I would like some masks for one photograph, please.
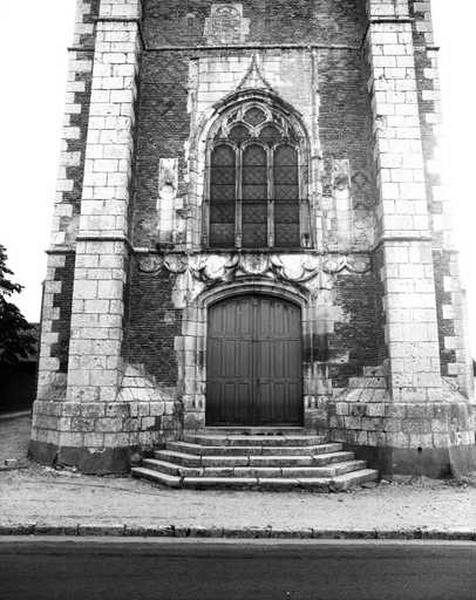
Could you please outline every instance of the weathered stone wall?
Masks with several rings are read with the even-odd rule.
[[[474,393],[468,347],[465,332],[467,325],[465,319],[464,300],[459,277],[458,254],[452,239],[451,210],[451,199],[443,178],[440,157],[441,137],[440,133],[441,117],[440,83],[438,69],[438,49],[434,44],[433,27],[431,17],[431,3],[427,0],[410,0],[410,14],[413,18],[413,41],[415,49],[415,67],[419,83],[418,96],[420,121],[425,169],[426,190],[431,218],[433,243],[433,257],[436,275],[438,321],[440,350],[441,374],[454,380],[462,393],[470,399]]]
[[[94,473],[127,469],[130,454],[206,424],[206,382],[207,322],[209,306],[233,294],[270,294],[298,304],[302,313],[304,425],[354,448],[386,473],[418,471],[442,476],[473,442],[469,404],[459,392],[470,395],[463,303],[447,222],[448,202],[437,173],[438,80],[428,1],[402,0],[245,0],[241,3],[163,0],[79,0],[66,136],[55,216],[53,246],[45,291],[39,397],[36,404],[32,452],[42,462],[59,461]],[[302,168],[300,220],[306,224],[303,247],[290,252],[211,251],[206,244],[207,143],[234,106],[244,99],[262,103],[289,121],[299,134]]]
[[[319,3],[296,2],[258,7],[256,3],[244,3],[242,16],[244,21],[240,48],[218,49],[225,42],[235,44],[240,40],[208,40],[205,22],[212,18],[212,2],[194,3],[193,10],[180,3],[148,2],[144,4],[143,32],[147,50],[142,61],[137,129],[137,192],[135,200],[133,241],[143,252],[147,247],[154,257],[160,213],[161,162],[177,160],[178,179],[170,222],[176,225],[169,239],[169,250],[201,251],[203,182],[204,170],[200,131],[213,117],[214,105],[239,88],[269,88],[294,107],[302,117],[311,138],[314,181],[309,197],[314,209],[317,248],[321,253],[330,250],[339,253],[369,250],[374,240],[374,209],[376,197],[371,144],[371,115],[366,76],[366,65],[362,58],[359,43],[365,29],[365,13],[359,2]],[[350,312],[358,326],[343,324],[324,342],[331,344],[330,357],[338,356],[329,370],[328,380],[359,374],[365,364],[375,364],[377,352],[369,349],[377,335],[371,308],[377,301],[374,280],[370,274],[360,282],[342,275],[333,298],[324,302],[335,302],[337,312],[345,303],[346,321]],[[163,291],[161,276],[149,275],[147,280],[140,276],[131,288],[130,304],[149,308],[140,312],[143,324],[134,318],[129,327],[129,353],[136,347],[151,372],[157,375],[161,365],[169,361],[168,349],[172,343],[173,327],[161,327],[159,313],[168,310],[152,308],[151,281]],[[337,200],[339,182],[334,173],[347,170],[343,200]],[[294,48],[296,28],[300,31],[299,43],[309,41],[316,45],[314,49]],[[366,338],[346,346],[343,332],[351,329],[356,341],[359,334]],[[153,344],[150,331],[161,329],[160,342]],[[283,14],[290,14],[292,23],[282,29]],[[131,307],[132,314],[139,315],[139,311]],[[168,248],[162,245],[161,251],[167,254]]]
[[[44,462],[58,462],[79,466],[83,470],[113,471],[128,469],[130,449],[151,439],[157,442],[161,423],[156,416],[165,412],[166,397],[157,396],[155,404],[162,406],[143,412],[140,394],[136,397],[136,403],[122,400],[122,394],[139,387],[140,372],[131,380],[121,355],[123,338],[124,295],[129,267],[129,199],[132,182],[136,87],[141,43],[139,24],[141,13],[139,0],[102,0],[99,5],[94,41],[94,58],[92,64],[92,78],[83,167],[84,173],[75,248],[74,284],[72,288],[71,319],[66,390],[53,402],[53,393],[48,393],[43,403],[37,403],[37,411],[43,409],[43,415],[37,414],[33,424],[32,455]],[[142,377],[142,387],[148,389],[147,377]],[[73,128],[72,137],[79,138],[80,131]],[[42,434],[47,423],[52,435]],[[73,189],[74,181],[68,187]]]
[[[57,443],[59,434],[57,417],[60,412],[60,401],[64,400],[66,392],[66,377],[69,354],[70,324],[75,257],[74,244],[78,224],[89,115],[95,32],[95,20],[98,14],[98,0],[77,0],[74,34],[72,45],[69,49],[69,68],[66,86],[65,115],[51,236],[43,295],[37,399],[34,408],[32,440],[44,443]]]

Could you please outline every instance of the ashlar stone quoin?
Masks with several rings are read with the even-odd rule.
[[[127,472],[132,456],[211,427],[297,427],[343,445],[385,475],[408,473],[441,477],[474,468],[474,396],[465,317],[465,301],[458,274],[457,255],[448,226],[450,199],[435,169],[439,115],[438,53],[433,40],[429,0],[350,0],[343,3],[290,0],[286,2],[187,2],[175,0],[79,0],[67,87],[66,118],[43,305],[38,390],[33,419],[30,455],[40,463],[72,466],[88,473]]]

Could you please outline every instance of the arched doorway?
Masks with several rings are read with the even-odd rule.
[[[229,298],[209,307],[208,320],[206,425],[301,425],[303,416],[302,395],[302,358],[301,309],[293,303],[276,297],[261,295],[245,295]]]

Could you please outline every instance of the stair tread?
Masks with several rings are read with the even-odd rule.
[[[376,478],[378,475],[378,471],[374,469],[366,468],[355,471],[337,476],[335,479],[338,479],[344,481],[352,479],[358,476],[361,477],[374,475]]]
[[[205,445],[218,445],[227,446],[234,445],[238,446],[243,445],[277,445],[289,445],[290,442],[296,442],[296,445],[309,445],[312,443],[318,444],[323,443],[325,439],[323,436],[309,435],[235,435],[191,434],[184,434],[184,441],[195,443],[200,442]]]
[[[343,444],[338,442],[334,442],[304,446],[209,446],[205,446],[189,442],[178,441],[167,443],[167,450],[180,452],[182,449],[185,454],[193,454],[200,455],[204,453],[211,456],[214,451],[219,456],[225,447],[227,453],[231,451],[240,452],[247,454],[261,455],[271,453],[276,449],[285,450],[291,454],[297,453],[300,451],[307,455],[312,453],[319,454],[326,454],[333,450],[338,451],[342,449]]]
[[[223,454],[201,456],[188,453],[184,453],[173,450],[159,450],[154,453],[156,457],[170,456],[187,459],[195,459],[205,461],[221,459],[226,462],[231,462],[242,459],[251,459],[260,461],[271,460],[288,460],[292,461],[299,460],[309,460],[313,458],[334,458],[340,456],[353,456],[353,453],[349,451],[344,451],[330,452],[319,454],[286,455],[284,454],[271,455],[251,454],[229,455]]]
[[[277,441],[286,440],[307,441],[310,439],[322,439],[322,436],[312,435],[305,435],[283,434],[270,435],[262,434],[251,435],[215,434],[186,434],[187,437],[198,439],[218,440],[229,441],[247,441],[251,440],[262,441],[266,441],[270,440]]]
[[[218,455],[208,455],[200,456],[167,450],[161,450],[154,453],[154,457],[159,460],[163,460],[177,464],[186,467],[235,467],[289,467],[297,466],[308,467],[325,467],[323,466],[354,460],[355,456],[352,452],[342,451],[315,455],[311,454],[307,455]]]
[[[154,458],[156,459],[144,459],[144,465],[158,469],[163,468],[180,470],[184,475],[188,472],[193,473],[200,469],[206,477],[206,470],[221,471],[229,472],[231,468],[241,471],[248,469],[256,472],[256,473],[268,471],[273,468],[253,465],[232,467],[228,466],[221,467],[211,466],[189,467],[172,462]],[[285,476],[290,471],[298,473],[307,471],[316,472],[316,473],[330,469],[335,470],[340,470],[352,467],[360,467],[366,463],[360,460],[353,460],[338,462],[322,466],[285,466],[275,467],[280,470]]]
[[[172,487],[176,487],[180,484],[181,478],[176,476],[169,475],[156,470],[145,468],[147,467],[133,467],[130,472],[134,475],[139,475],[145,478],[155,480],[159,480]]]
[[[133,475],[147,478],[171,487],[197,487],[224,488],[249,487],[258,488],[262,487],[277,488],[311,487],[342,490],[352,483],[362,483],[366,481],[377,479],[378,471],[371,469],[361,469],[357,471],[333,477],[305,478],[289,478],[229,477],[181,477],[168,475],[145,467],[135,467],[131,470]]]

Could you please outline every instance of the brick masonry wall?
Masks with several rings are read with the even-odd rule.
[[[319,93],[320,98],[319,117],[319,133],[322,155],[321,181],[324,205],[329,204],[333,194],[332,183],[332,159],[348,159],[350,164],[351,189],[353,216],[353,239],[346,240],[345,245],[349,248],[367,249],[374,244],[374,213],[377,196],[373,164],[371,111],[367,88],[366,69],[360,52],[353,50],[331,50],[319,49],[318,55]],[[335,227],[326,234],[326,245],[330,250],[343,245],[335,242]]]
[[[163,387],[176,387],[178,378],[176,354],[175,353],[175,337],[181,334],[182,311],[175,308],[172,296],[176,277],[172,274],[165,272],[151,274],[141,272],[138,268],[138,264],[134,263],[130,289],[128,322],[125,345],[125,356],[129,363],[138,363],[145,366],[147,373],[155,377],[157,382]]]
[[[179,159],[177,208],[190,201],[190,182],[188,170],[188,141],[210,106],[231,92],[245,76],[254,50],[239,49],[199,51],[179,50],[180,45],[207,45],[204,35],[205,20],[210,14],[211,2],[185,3],[148,1],[144,3],[143,31],[146,47],[141,66],[137,134],[136,176],[137,186],[133,215],[133,242],[136,247],[154,249],[157,239],[158,216],[156,207],[158,192],[160,159]],[[299,43],[307,41],[317,44],[348,44],[349,48],[316,50],[315,63],[320,102],[318,122],[312,123],[312,107],[304,104],[298,106],[309,121],[309,128],[316,127],[319,131],[322,156],[324,192],[330,212],[333,192],[331,180],[332,160],[343,158],[350,161],[351,191],[354,217],[352,221],[355,238],[332,246],[331,235],[322,242],[336,250],[369,249],[373,241],[373,213],[377,195],[373,170],[371,148],[371,114],[366,85],[366,67],[360,52],[360,42],[365,30],[365,15],[362,5],[354,2],[333,3],[287,2],[285,6],[267,3],[244,2],[244,17],[250,20],[250,32],[245,44],[255,45],[295,43],[299,28]],[[146,278],[137,276],[130,295],[131,315],[128,337],[128,355],[132,361],[136,353],[147,364],[152,374],[159,376],[162,364],[169,362],[168,346],[152,341],[153,336],[144,324],[140,325],[139,315],[153,328],[159,309],[154,308],[151,290],[164,284],[155,274]],[[267,50],[260,51],[259,66],[267,81],[293,105],[297,99],[292,86],[292,60],[306,60],[307,51]],[[343,276],[338,293],[348,297],[346,309],[352,312],[361,332],[365,329],[366,345],[371,344],[373,320],[369,307],[376,304],[375,288],[377,284],[370,275],[359,284]],[[336,364],[331,377],[354,374],[366,364],[374,364],[377,350],[367,351],[353,343],[352,367]],[[359,287],[371,295],[361,317],[356,314],[362,306],[362,292],[352,308],[352,294]],[[334,341],[334,354],[343,353],[345,323]],[[190,94],[194,84],[200,100],[190,115]],[[190,79],[189,62],[197,64],[199,84]],[[176,51],[157,51],[160,46],[178,46]],[[304,75],[304,70],[295,71],[296,80]],[[135,309],[136,303],[147,310]],[[276,59],[276,71],[271,63]],[[291,19],[283,19],[284,12]],[[175,244],[175,251],[183,246]]]
[[[161,158],[179,158],[179,182],[178,197],[183,196],[187,191],[185,180],[185,143],[190,134],[190,118],[187,111],[188,89],[188,53],[150,52],[143,56],[140,76],[138,118],[136,138],[137,142],[136,163],[136,191],[133,215],[133,231],[132,238],[135,246],[144,247],[154,247],[157,239],[157,226],[158,222],[156,207],[158,192],[159,162]]]
[[[250,29],[247,43],[262,44],[309,43],[360,45],[366,26],[363,3],[355,0],[341,0],[337,2],[330,0],[244,0],[243,5],[243,17],[250,19]],[[175,0],[144,0],[144,37],[147,46],[194,45],[206,43],[204,33],[206,20],[210,15],[210,8],[213,3],[209,0],[186,0],[179,2]]]
[[[334,331],[328,335],[328,347],[329,377],[334,388],[343,388],[347,386],[350,378],[362,375],[364,366],[378,365],[378,322],[376,318],[377,306],[376,284],[373,273],[362,274],[343,273],[336,276],[333,293],[335,305],[340,307],[345,318],[342,322],[337,321],[334,325]]]

